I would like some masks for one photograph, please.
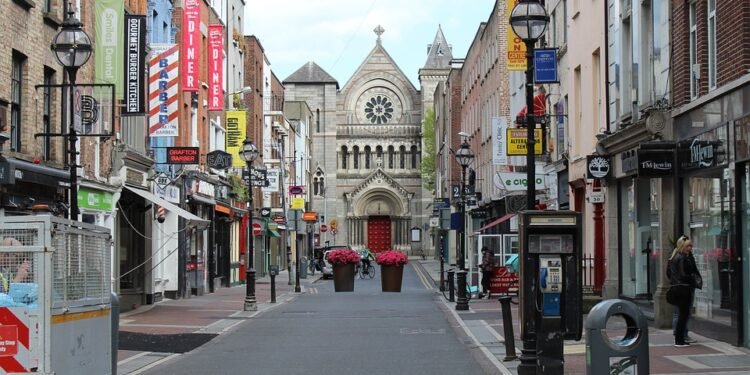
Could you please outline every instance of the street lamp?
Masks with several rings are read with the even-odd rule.
[[[535,0],[522,0],[513,8],[509,21],[514,33],[525,42],[527,62],[526,77],[526,99],[527,155],[527,210],[534,210],[536,197],[535,176],[535,147],[534,132],[536,127],[533,92],[533,60],[535,43],[544,33],[549,22],[549,18],[544,6]],[[523,346],[518,369],[519,375],[531,375],[537,373],[536,332],[524,332]],[[534,272],[522,272],[522,285],[526,286],[535,285]],[[536,311],[528,311],[526,302],[521,302],[525,317],[536,316]]]
[[[90,38],[82,29],[82,24],[74,15],[74,11],[70,9],[65,20],[63,21],[61,30],[55,37],[51,46],[56,58],[61,66],[65,69],[70,81],[69,100],[69,112],[70,120],[68,136],[69,146],[70,192],[70,220],[78,220],[77,185],[77,164],[76,160],[77,152],[77,137],[74,120],[74,102],[76,75],[79,68],[87,62],[92,53],[92,46]]]
[[[467,285],[467,272],[465,268],[465,255],[466,251],[465,247],[466,237],[466,169],[474,159],[474,155],[465,138],[459,149],[455,154],[456,159],[462,169],[461,186],[461,224],[460,235],[459,254],[457,254],[459,271],[457,273],[457,297],[456,310],[468,310]]]
[[[526,116],[527,138],[527,209],[531,210],[535,209],[535,145],[534,134],[536,123],[534,113],[533,62],[535,43],[545,32],[549,21],[549,17],[543,5],[535,0],[526,0],[519,3],[513,8],[510,18],[510,24],[515,34],[525,42],[527,62],[526,77]]]
[[[255,294],[255,282],[254,255],[254,240],[252,220],[253,206],[252,181],[252,164],[259,154],[257,147],[250,138],[246,138],[243,142],[242,148],[240,152],[240,156],[246,163],[248,171],[248,196],[247,200],[248,212],[248,250],[246,255],[247,259],[246,276],[246,295],[244,305],[244,311],[257,311],[257,306]]]

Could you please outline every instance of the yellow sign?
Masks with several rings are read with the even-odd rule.
[[[301,210],[305,208],[304,207],[305,202],[304,198],[300,198],[292,197],[291,200],[291,209],[297,209]]]
[[[232,155],[232,167],[245,167],[245,161],[239,156],[242,149],[243,142],[246,137],[246,132],[247,128],[246,123],[246,111],[226,111],[226,152]]]
[[[527,155],[527,129],[507,129],[507,155]],[[535,155],[542,155],[542,129],[534,129],[534,136],[535,143],[534,147]]]
[[[524,41],[517,37],[512,28],[508,24],[507,31],[507,67],[509,71],[525,71],[527,68],[526,47]],[[507,15],[506,19],[509,19],[513,9],[520,0],[507,0]],[[510,150],[509,150],[507,155],[511,155]]]

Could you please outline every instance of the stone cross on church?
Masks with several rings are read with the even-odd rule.
[[[383,29],[381,25],[379,25],[373,30],[377,37],[377,42],[380,43],[381,41],[381,35],[385,32],[384,27]]]

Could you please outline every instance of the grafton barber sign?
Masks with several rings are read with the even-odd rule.
[[[183,44],[184,48],[183,69],[182,73],[183,77],[183,91],[198,91],[199,81],[198,71],[199,67],[200,55],[199,44],[201,40],[200,25],[200,19],[201,5],[199,0],[185,0],[184,4],[183,27]]]

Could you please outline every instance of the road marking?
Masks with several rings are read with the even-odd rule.
[[[151,354],[153,352],[142,352],[138,354],[137,354],[122,360],[118,362],[118,367],[124,364],[144,356]]]
[[[175,353],[156,361],[155,361],[148,365],[138,369],[130,373],[130,375],[137,375],[143,373],[148,370],[153,368],[171,359],[181,355],[182,354],[176,353]]]
[[[422,267],[413,266],[412,268],[415,270],[417,274],[425,288],[429,290],[433,288],[431,286],[430,283],[426,280],[426,276],[423,273],[421,269],[420,268]]]
[[[133,327],[145,327],[168,328],[175,328],[196,329],[200,329],[205,327],[207,326],[199,325],[178,325],[156,324],[149,324],[141,323],[143,324],[135,323],[128,323],[130,324],[125,324],[122,326]]]
[[[498,369],[501,374],[506,375],[513,375],[495,356],[487,347],[483,346],[463,321],[456,311],[448,304],[445,300],[441,299],[441,301],[446,307],[449,312],[450,312],[466,334],[469,336],[475,346],[480,349],[483,353],[494,366]]]
[[[314,287],[308,287],[307,289],[306,287],[306,292],[310,294],[318,294],[318,289]]]

